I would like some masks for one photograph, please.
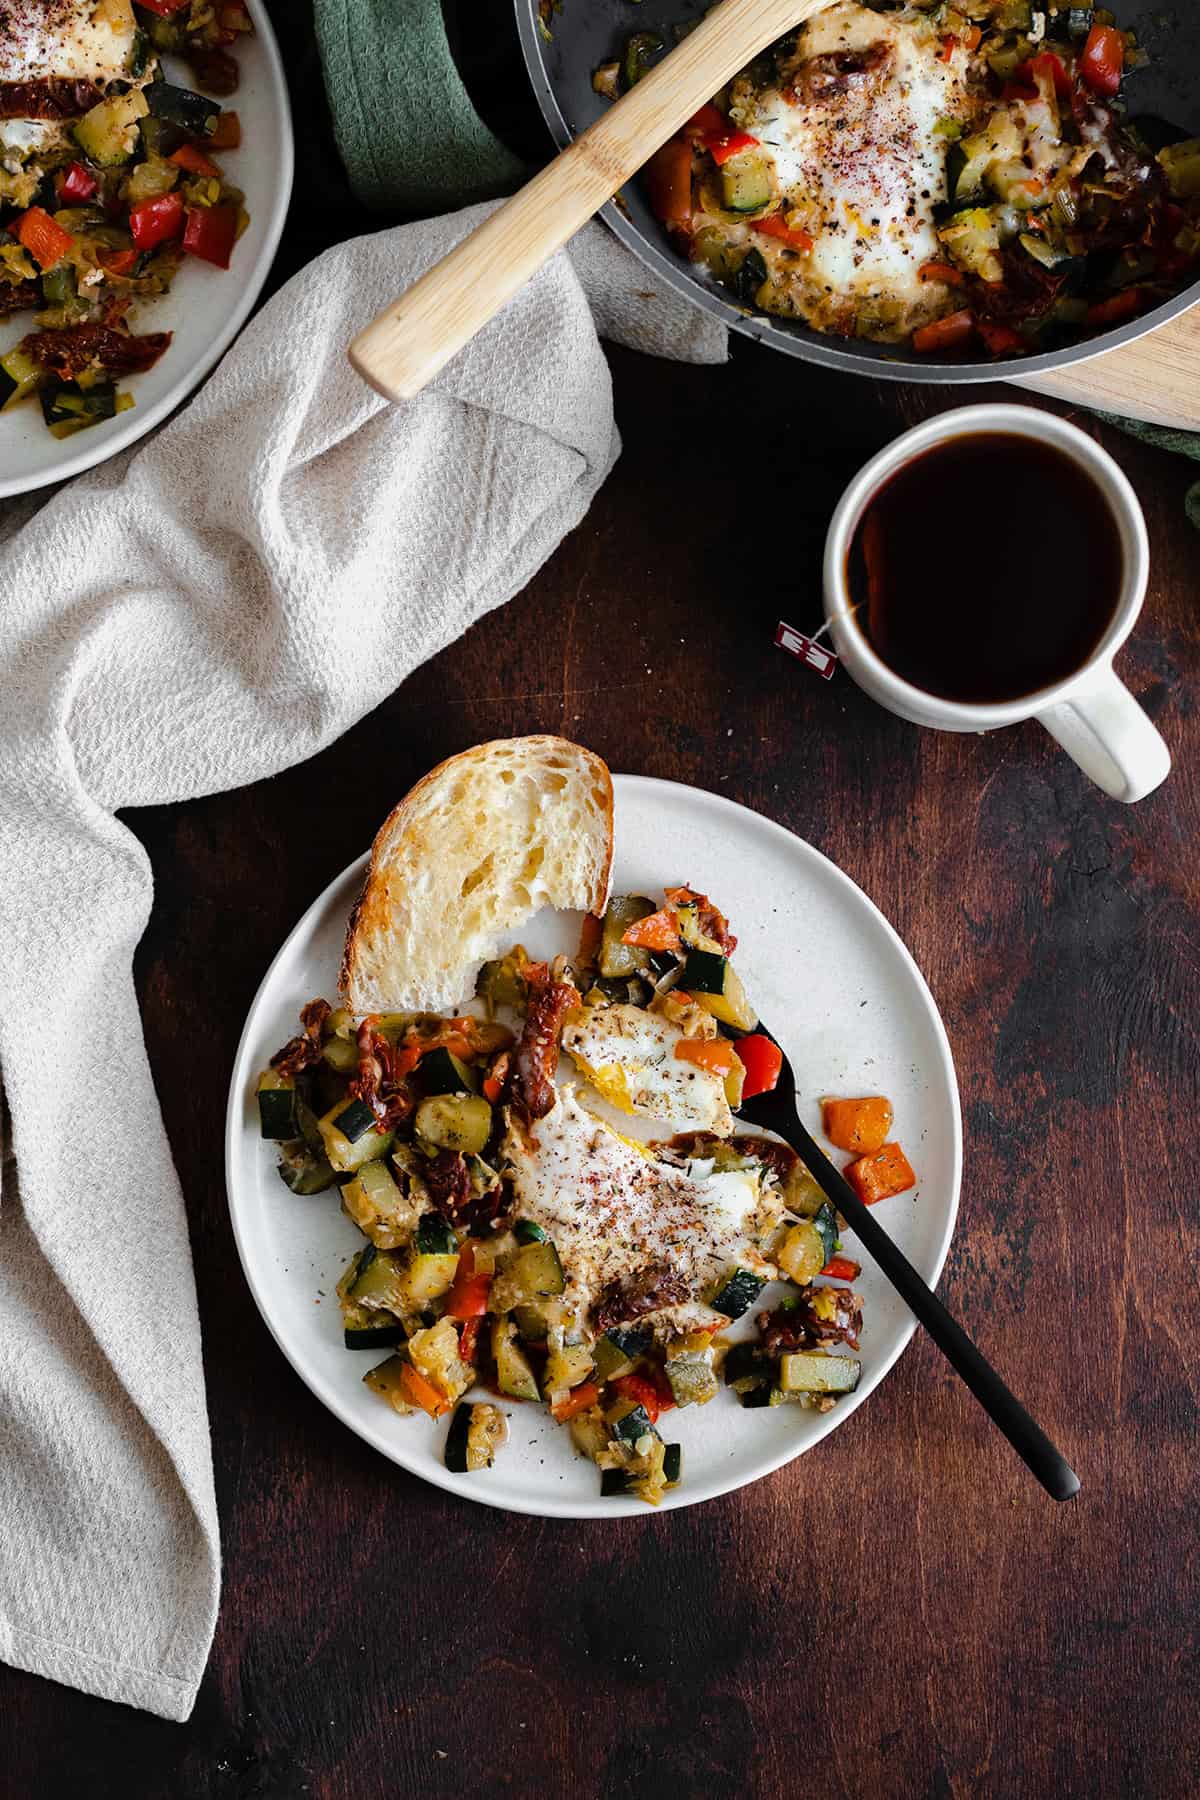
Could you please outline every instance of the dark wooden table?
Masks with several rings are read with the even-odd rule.
[[[1135,809],[1107,802],[1033,724],[983,739],[917,732],[872,705],[843,677],[824,685],[771,645],[776,620],[817,621],[821,540],[832,503],[857,464],[899,429],[949,401],[933,393],[833,378],[740,344],[725,369],[692,369],[612,353],[623,454],[587,518],[522,595],[428,665],[322,757],[258,787],[129,817],[153,859],[157,898],[138,964],[148,1045],[189,1208],[200,1294],[225,1560],[224,1605],[195,1717],[183,1728],[0,1669],[0,1793],[95,1800],[373,1800],[476,1795],[888,1800],[1195,1795],[1200,1784],[1197,1642],[1197,1024],[1200,1014],[1198,539],[1183,517],[1188,465],[1103,431],[1146,505],[1154,554],[1151,599],[1119,667],[1173,746],[1169,784]],[[434,760],[483,738],[537,730],[568,732],[623,769],[709,786],[783,822],[832,857],[878,903],[914,950],[943,1012],[957,1061],[966,1121],[966,1180],[943,1293],[1077,1464],[1084,1492],[1066,1508],[1048,1502],[920,1336],[867,1406],[810,1456],[748,1490],[682,1513],[605,1524],[531,1520],[457,1502],[389,1465],[328,1415],[280,1357],[242,1280],[226,1210],[221,1143],[229,1071],[245,1011],[269,958],[313,895],[361,850],[392,803]],[[1002,496],[980,496],[980,557],[993,534],[1044,527],[1006,518]],[[288,256],[303,261],[311,218],[290,236]],[[753,459],[721,453],[754,437]]]

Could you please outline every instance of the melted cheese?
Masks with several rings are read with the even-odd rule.
[[[130,0],[0,0],[0,83],[53,79],[91,81],[100,84],[126,76],[137,27]]]
[[[727,1135],[734,1125],[721,1075],[676,1056],[676,1047],[685,1035],[679,1026],[663,1016],[629,1004],[585,1009],[567,1025],[561,1042],[581,1072],[605,1099],[622,1111],[644,1114],[679,1129],[705,1130]]]
[[[604,1293],[667,1269],[681,1282],[680,1302],[696,1301],[737,1262],[769,1275],[772,1271],[755,1246],[760,1191],[758,1174],[751,1171],[712,1172],[710,1163],[681,1166],[661,1162],[643,1147],[629,1142],[580,1105],[572,1089],[564,1089],[551,1113],[528,1129],[512,1124],[504,1144],[518,1215],[538,1222],[553,1240],[564,1268],[567,1308],[583,1321]]]
[[[761,144],[771,159],[789,224],[806,230],[814,240],[811,253],[788,257],[774,240],[753,237],[779,287],[770,300],[770,310],[795,313],[822,329],[857,331],[876,338],[900,338],[944,307],[945,288],[920,280],[920,268],[939,256],[933,208],[946,197],[945,163],[950,140],[941,125],[970,118],[979,104],[966,87],[970,55],[962,46],[949,49],[930,21],[918,14],[880,14],[847,0],[813,19],[800,36],[797,54],[779,87],[736,96],[735,117]]]

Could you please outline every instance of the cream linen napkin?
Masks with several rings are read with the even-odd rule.
[[[389,407],[352,374],[343,350],[354,332],[488,209],[479,208],[338,247],[295,278],[252,323],[202,393],[157,436],[62,490],[23,524],[9,516],[0,569],[0,1068],[11,1114],[12,1155],[3,1163],[0,1205],[0,1656],[24,1668],[180,1721],[189,1715],[212,1641],[219,1591],[219,1550],[195,1295],[183,1205],[144,1050],[130,963],[153,899],[148,859],[114,809],[175,801],[257,780],[318,751],[381,701],[411,670],[521,588],[584,513],[618,452],[608,371],[592,319],[635,348],[701,362],[724,360],[724,332],[654,282],[598,224],[588,228],[415,403]]]

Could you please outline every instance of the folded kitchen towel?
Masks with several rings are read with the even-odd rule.
[[[448,41],[441,0],[314,0],[314,18],[339,149],[355,194],[366,206],[414,213],[435,212],[462,201],[496,196],[515,189],[527,172],[519,159],[492,133],[479,116],[458,73]]]
[[[671,294],[634,293],[622,249],[597,225],[580,234],[417,401],[391,407],[352,373],[344,349],[356,330],[479,220],[481,208],[339,246],[294,279],[253,322],[200,395],[159,434],[68,486],[24,521],[6,520],[0,555],[0,1066],[11,1119],[11,1152],[0,1169],[0,1655],[14,1664],[178,1720],[188,1717],[208,1653],[219,1594],[219,1551],[196,1305],[183,1205],[144,1050],[130,963],[152,901],[151,869],[116,808],[176,801],[263,778],[318,751],[381,701],[411,670],[521,588],[584,513],[618,452],[609,375],[594,323],[636,348],[700,362],[724,359],[724,333]]]

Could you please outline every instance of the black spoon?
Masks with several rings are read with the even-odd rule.
[[[799,1118],[795,1102],[796,1084],[790,1063],[774,1035],[760,1022],[757,1029],[779,1046],[783,1062],[776,1087],[744,1101],[737,1116],[774,1132],[790,1144],[843,1217],[995,1424],[1048,1493],[1059,1502],[1075,1496],[1081,1485],[1077,1475],[873,1216],[871,1212],[809,1134]]]

